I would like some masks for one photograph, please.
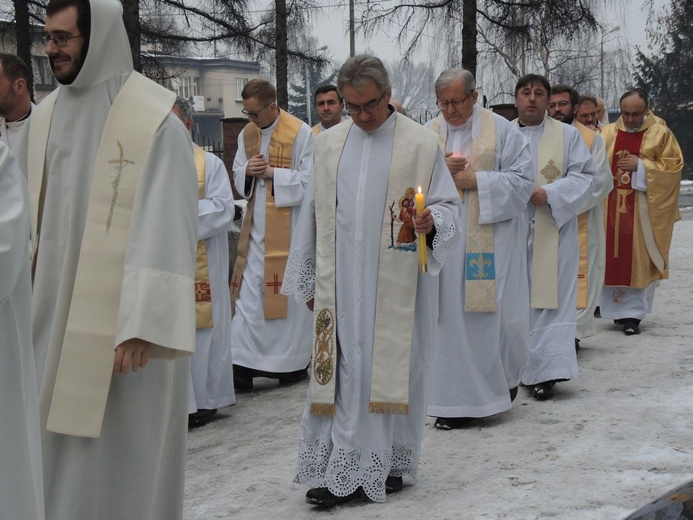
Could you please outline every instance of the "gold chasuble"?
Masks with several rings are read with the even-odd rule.
[[[314,415],[333,415],[335,411],[335,399],[338,358],[336,292],[336,237],[337,179],[339,164],[345,143],[353,124],[350,120],[340,124],[321,134],[315,141],[315,176],[316,252],[313,348],[310,413]],[[395,247],[391,238],[391,213],[385,210],[380,232],[380,243],[372,372],[369,413],[409,414],[409,392],[410,356],[417,289],[417,284],[403,283],[403,280],[418,280],[418,255],[411,253],[416,249]],[[395,204],[409,189],[421,186],[424,191],[428,191],[438,151],[435,134],[422,139],[416,123],[404,116],[397,114],[387,194],[386,205]]]
[[[480,208],[477,190],[468,190],[467,199],[468,215],[467,220],[465,265],[465,312],[495,312],[497,308],[495,276],[495,261],[493,224],[479,224]],[[493,113],[487,109],[479,108],[480,128],[479,134],[473,137],[472,154],[470,161],[470,171],[494,171],[496,154],[496,144],[495,123]],[[446,154],[446,134],[443,115],[438,115],[429,128],[438,134],[440,150]],[[460,198],[464,201],[464,193],[460,192]]]
[[[578,217],[579,255],[579,262],[577,288],[578,288],[577,303],[577,309],[583,309],[587,307],[588,289],[588,278],[587,239],[588,232],[587,219],[587,212],[583,212]],[[571,125],[578,129],[588,149],[591,152],[593,142],[596,135],[596,132],[575,120]]]
[[[550,214],[548,205],[535,207],[534,230],[534,243],[532,260],[531,291],[531,307],[537,309],[558,309],[558,261],[559,231]],[[545,126],[543,136],[539,144],[537,155],[537,166],[538,170],[536,183],[538,187],[551,183],[565,175],[564,154],[563,123],[546,116],[543,121]]]
[[[212,302],[207,253],[206,244],[206,239],[198,240],[196,256],[195,291],[196,313],[196,328],[213,328]],[[194,156],[197,173],[199,192],[199,199],[204,199],[206,192],[206,156],[204,150],[195,144],[194,149]]]
[[[266,211],[265,225],[264,278],[264,311],[266,320],[286,318],[288,299],[280,291],[289,251],[290,241],[290,207],[278,208],[275,204],[273,180],[267,180],[265,205]],[[277,125],[270,138],[268,164],[276,168],[291,168],[293,147],[294,142],[302,125],[302,121],[280,109]],[[236,261],[234,265],[231,288],[232,306],[235,309],[235,302],[239,294],[245,268],[254,208],[256,197],[255,180],[253,184],[252,192],[241,228]],[[250,158],[260,154],[261,142],[261,130],[255,123],[248,123],[243,131],[243,135],[246,157]]]
[[[642,289],[654,281],[668,278],[668,258],[674,222],[679,219],[678,204],[683,159],[680,147],[674,136],[667,127],[657,122],[650,112],[637,132],[627,132],[621,117],[614,123],[604,127],[601,134],[605,142],[607,155],[611,165],[614,182],[614,188],[609,195],[605,211],[606,229],[606,255],[605,286],[623,286]],[[647,188],[646,193],[632,188],[632,176],[636,173],[619,169],[617,165],[618,159],[629,155],[637,155],[644,164]]]
[[[46,428],[52,432],[87,437],[99,437],[113,370],[115,341],[126,251],[130,229],[131,216],[139,179],[157,130],[170,112],[176,95],[133,71],[115,98],[102,133],[95,161],[91,190],[72,299]],[[29,155],[29,179],[33,245],[32,265],[35,269],[40,239],[42,198],[46,188],[44,179],[46,151],[54,105],[60,88],[35,109],[30,130],[30,142],[35,145]],[[173,358],[191,354],[153,346],[151,356]]]

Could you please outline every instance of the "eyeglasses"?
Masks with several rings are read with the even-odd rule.
[[[346,108],[350,115],[358,115],[363,112],[370,114],[377,108],[384,98],[386,94],[384,91],[377,100],[373,100],[361,106],[352,104],[348,102],[345,102]]]
[[[569,107],[572,104],[568,101],[558,101],[560,102],[549,103],[548,108],[550,109],[561,108],[561,109]]]
[[[249,117],[255,118],[259,117],[260,113],[266,108],[274,102],[271,102],[265,105],[257,111],[249,111],[245,109],[242,109],[241,112],[245,115]]]
[[[624,117],[638,118],[644,115],[646,111],[645,109],[644,111],[636,112],[631,112],[621,111],[621,115]]]
[[[462,108],[467,100],[470,96],[467,96],[463,99],[457,99],[449,101],[442,100],[438,99],[436,101],[436,106],[442,110],[447,110],[450,105],[456,110],[458,110]]]
[[[52,36],[45,34],[43,37],[46,46],[51,40],[57,47],[62,48],[66,46],[70,40],[81,37],[84,37],[84,35],[67,36],[68,35],[60,34]]]

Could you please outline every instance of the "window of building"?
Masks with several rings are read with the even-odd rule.
[[[179,96],[186,99],[190,99],[193,96],[199,95],[199,77],[184,76],[177,78],[172,78],[171,83],[173,91]]]
[[[247,84],[248,80],[247,78],[237,78],[236,81],[236,101],[242,101],[242,97],[241,95],[242,91],[246,84]]]
[[[44,56],[32,56],[33,60],[34,60],[33,75],[34,84],[38,87],[48,87],[52,88],[54,85],[54,77],[51,70],[48,57]]]

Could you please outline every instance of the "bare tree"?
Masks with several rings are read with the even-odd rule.
[[[416,119],[426,119],[426,111],[435,106],[434,83],[436,76],[433,63],[414,63],[406,61],[391,61],[386,64],[389,74],[393,89],[393,96],[398,99]]]

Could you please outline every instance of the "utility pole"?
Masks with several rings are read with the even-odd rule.
[[[355,56],[355,32],[354,9],[354,0],[350,0],[349,7],[349,24],[350,46],[350,57]]]
[[[275,34],[275,55],[276,77],[277,101],[278,106],[285,110],[288,110],[288,45],[286,0],[275,0],[276,27]]]

